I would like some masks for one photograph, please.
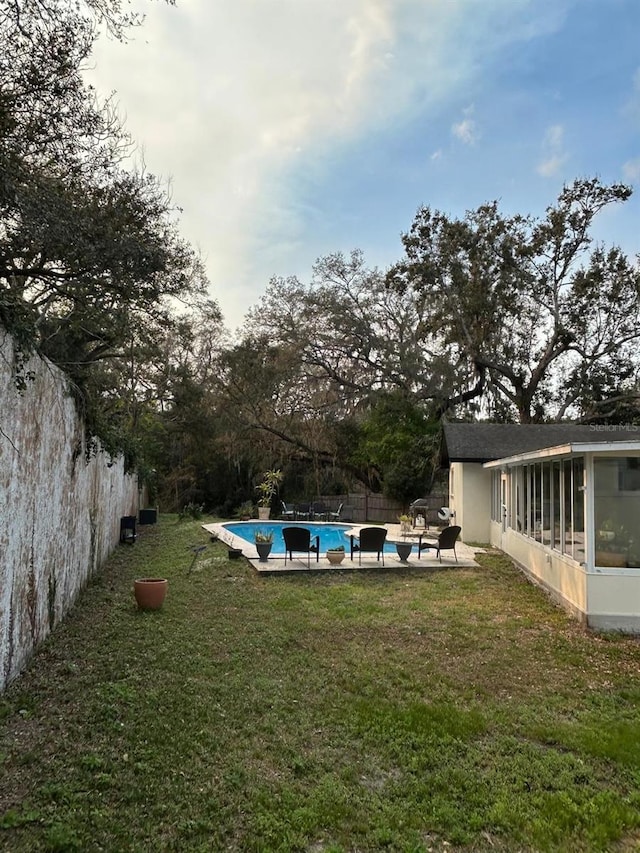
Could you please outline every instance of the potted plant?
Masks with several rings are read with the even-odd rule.
[[[264,561],[266,562],[271,551],[273,542],[273,532],[266,530],[257,530],[254,539],[255,541],[256,549],[259,555],[260,561]]]
[[[267,471],[263,474],[263,480],[255,487],[260,496],[258,500],[258,515],[259,519],[264,520],[269,519],[271,503],[277,493],[279,484],[282,482],[284,475],[279,469]]]
[[[336,547],[327,549],[326,556],[329,561],[332,565],[338,565],[344,560],[345,556],[345,546],[338,546]]]
[[[237,511],[239,517],[241,521],[245,521],[250,520],[253,516],[254,510],[254,506],[252,501],[244,501],[240,506]]]
[[[411,533],[411,519],[409,515],[405,514],[401,514],[398,518],[398,520],[401,526],[401,531],[402,535],[407,535]]]

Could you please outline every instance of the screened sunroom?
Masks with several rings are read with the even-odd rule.
[[[555,597],[594,627],[640,631],[640,440],[566,444],[485,462],[483,467],[491,472],[491,542],[512,556],[532,578],[544,585]]]

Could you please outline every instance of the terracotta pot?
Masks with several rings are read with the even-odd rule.
[[[326,553],[326,556],[330,563],[334,565],[340,564],[345,558],[345,551],[332,551],[328,550]]]
[[[270,517],[270,507],[258,507],[258,516],[259,520],[268,520]]]
[[[166,595],[168,583],[167,579],[155,578],[140,578],[134,580],[134,593],[137,604],[140,609],[149,610],[156,610],[161,608]]]

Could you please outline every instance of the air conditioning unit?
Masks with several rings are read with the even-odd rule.
[[[455,517],[455,511],[448,507],[442,507],[438,512],[438,517],[443,521],[449,521]]]

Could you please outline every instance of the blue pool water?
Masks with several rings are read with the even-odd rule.
[[[284,554],[284,540],[281,532],[283,527],[291,526],[302,527],[310,530],[313,539],[316,535],[320,537],[320,551],[324,552],[329,548],[334,548],[342,545],[348,554],[350,549],[350,539],[346,532],[352,525],[332,523],[318,524],[301,522],[269,521],[250,521],[248,522],[236,522],[226,523],[222,525],[225,529],[253,545],[255,533],[259,530],[273,533],[273,541],[272,554]],[[389,543],[385,543],[385,553],[395,553],[395,546]]]

